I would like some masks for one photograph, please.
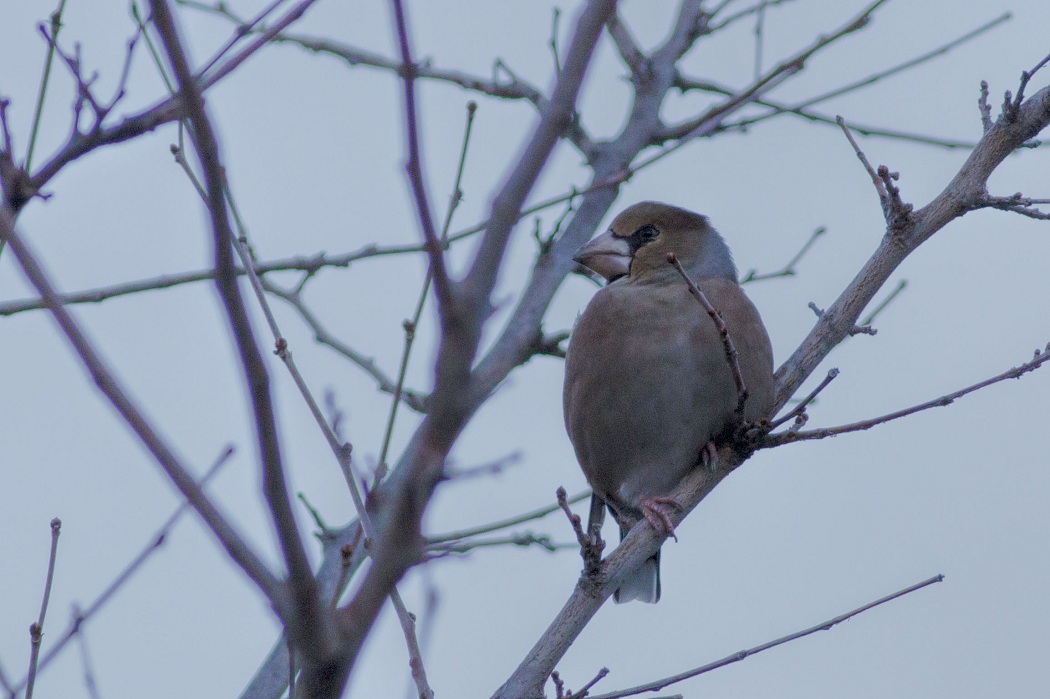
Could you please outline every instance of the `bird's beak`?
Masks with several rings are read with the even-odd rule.
[[[620,277],[628,275],[630,271],[631,255],[630,245],[626,240],[615,237],[611,229],[593,239],[578,250],[573,259],[580,264],[592,270],[610,282]]]

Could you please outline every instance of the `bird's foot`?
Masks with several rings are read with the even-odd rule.
[[[669,496],[656,496],[643,499],[639,504],[642,513],[651,526],[658,532],[677,540],[673,524],[666,508],[672,508],[676,510],[681,510],[682,506],[678,501]]]
[[[716,472],[718,467],[718,456],[717,449],[713,441],[709,441],[704,447],[700,455],[700,460],[702,465],[708,468],[711,473]]]

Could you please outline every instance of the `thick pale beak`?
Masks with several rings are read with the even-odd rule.
[[[618,278],[629,274],[632,256],[630,246],[626,240],[615,237],[611,229],[593,239],[578,250],[573,259],[580,264],[592,270],[610,282]]]

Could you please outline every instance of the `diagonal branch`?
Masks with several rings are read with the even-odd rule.
[[[332,653],[336,644],[335,631],[329,619],[323,612],[312,571],[297,528],[286,486],[275,417],[269,389],[269,376],[254,337],[234,271],[232,245],[233,237],[229,222],[224,189],[224,174],[219,158],[218,147],[200,92],[190,68],[169,8],[164,0],[151,0],[153,19],[163,42],[180,89],[179,96],[195,134],[194,143],[203,172],[208,199],[207,206],[211,219],[215,255],[216,283],[239,351],[241,364],[251,397],[259,454],[263,467],[264,490],[289,573],[288,586],[294,601],[294,611],[288,608],[282,616],[296,647],[304,652],[310,661],[316,662]]]
[[[39,192],[64,168],[73,161],[102,146],[126,141],[152,131],[164,124],[176,121],[182,117],[182,106],[177,95],[166,99],[111,126],[97,123],[85,134],[74,128],[68,140],[54,156],[28,179],[25,196],[17,199],[15,213],[35,194]],[[267,30],[225,62],[219,65],[206,76],[194,76],[195,83],[201,92],[208,90],[254,54],[276,35],[301,18],[317,0],[301,0]]]
[[[0,206],[0,239],[6,240],[29,282],[35,287],[98,387],[154,457],[186,499],[201,517],[235,563],[246,573],[280,613],[287,613],[288,603],[280,582],[205,494],[186,467],[162,438],[117,379],[69,312],[62,304],[45,271],[15,229],[12,211]]]
[[[730,655],[722,659],[685,672],[628,689],[600,695],[593,695],[590,699],[616,699],[659,690],[676,683],[743,660],[759,653],[795,640],[811,635],[820,631],[826,631],[837,625],[874,608],[944,580],[944,576],[939,574],[926,580],[903,589],[811,627]]]
[[[801,441],[820,439],[846,433],[866,430],[872,427],[936,407],[943,407],[951,404],[957,399],[991,385],[1012,378],[1019,378],[1025,374],[1039,368],[1050,359],[1050,342],[1042,351],[1036,350],[1032,360],[980,382],[932,400],[878,417],[835,427],[825,428],[803,432],[791,431],[770,435],[762,446],[774,446]]]
[[[776,373],[777,389],[775,407],[780,409],[804,381],[839,342],[848,337],[864,309],[908,255],[950,222],[976,207],[986,196],[988,178],[1003,160],[1050,124],[1050,88],[1044,88],[1022,102],[1013,121],[1002,115],[982,137],[956,175],[943,191],[928,204],[910,215],[901,225],[883,238],[878,247],[853,280],[819,319],[806,338]]]
[[[809,59],[820,51],[842,38],[867,26],[873,13],[887,0],[876,0],[838,29],[826,35],[821,35],[811,45],[785,60],[754,82],[750,88],[738,94],[737,98],[759,92],[764,93],[782,82],[784,78],[802,70]],[[660,134],[658,142],[685,138],[703,123],[711,119],[711,112],[668,128]]]

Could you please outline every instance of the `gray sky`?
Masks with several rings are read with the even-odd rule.
[[[662,602],[603,607],[559,667],[573,689],[609,666],[599,690],[611,691],[693,667],[821,621],[941,572],[946,581],[822,633],[681,685],[685,696],[1033,696],[1045,687],[1050,575],[1050,471],[1044,446],[1050,373],[1044,370],[964,398],[956,404],[862,433],[760,452],[708,497],[664,547]],[[13,680],[23,676],[46,569],[51,517],[64,520],[44,649],[66,629],[72,604],[89,604],[148,541],[179,501],[165,477],[100,396],[47,315],[34,311],[0,319],[0,561],[0,664]],[[207,95],[237,202],[262,259],[419,241],[404,175],[399,88],[393,76],[282,46],[264,50]],[[626,184],[614,210],[642,199],[660,199],[703,212],[726,237],[741,269],[775,270],[819,227],[829,229],[793,277],[748,285],[783,362],[814,323],[808,302],[827,307],[875,248],[885,228],[872,184],[838,129],[785,118],[691,145]],[[811,427],[851,422],[930,399],[1016,366],[1050,340],[1050,304],[1046,292],[1050,223],[984,210],[955,222],[916,252],[897,273],[910,286],[877,320],[878,335],[845,341],[814,375],[836,366],[843,372],[811,410]],[[238,694],[277,636],[268,605],[193,517],[186,517],[160,552],[84,631],[101,696],[229,696]],[[75,312],[151,419],[201,473],[230,442],[238,451],[210,489],[225,511],[276,566],[278,559],[264,508],[242,382],[212,285],[201,283],[78,307]],[[943,58],[820,107],[854,122],[967,141],[979,137],[978,83],[988,80],[996,114],[1004,91],[1049,51],[1050,6],[1040,0],[889,2],[871,26],[816,58],[775,96],[789,102],[818,94],[934,48],[1009,10],[1014,19]],[[29,204],[18,224],[62,289],[75,290],[206,267],[211,239],[198,198],[168,152],[176,130],[167,126],[146,137],[86,156],[50,183],[51,200]],[[576,553],[498,548],[414,570],[402,585],[408,606],[419,612],[430,586],[439,596],[424,660],[438,696],[487,696],[507,677],[565,601],[581,567]],[[586,487],[561,424],[561,361],[536,357],[516,373],[471,424],[453,452],[457,466],[477,465],[520,450],[521,462],[500,475],[443,484],[428,513],[426,531],[437,533],[498,519],[550,503],[559,484],[574,492]],[[551,83],[548,3],[429,2],[409,4],[416,55],[487,77],[495,56],[540,87]],[[393,373],[423,270],[422,258],[400,255],[323,272],[306,288],[309,305],[339,337]],[[283,331],[313,391],[333,391],[360,466],[378,455],[389,401],[362,372],[316,344],[297,314],[274,300]],[[352,518],[352,506],[336,464],[277,358],[269,361],[290,480],[333,526]],[[536,116],[528,104],[481,101],[454,229],[483,220],[490,197]],[[0,92],[8,100],[17,149],[25,149],[44,47],[36,26],[55,5],[32,0],[6,8],[0,30]],[[81,42],[84,65],[104,96],[114,89],[131,27],[125,3],[68,3],[61,43]],[[459,149],[467,92],[431,83],[420,88],[430,195],[443,215]],[[899,171],[903,199],[922,207],[950,181],[966,153],[870,137],[860,141],[870,160]],[[297,28],[394,56],[387,3],[320,2]],[[800,0],[767,13],[766,68],[857,12],[862,3]],[[407,686],[405,643],[390,611],[385,611],[347,692],[356,696],[402,696]],[[628,86],[610,43],[604,39],[580,104],[583,122],[596,137],[611,136],[623,122]],[[750,23],[695,50],[684,66],[692,74],[740,87],[753,76]],[[992,194],[1047,197],[1047,154],[1037,150],[1010,157],[991,179]],[[57,64],[34,162],[43,163],[68,135],[71,81]],[[532,223],[521,223],[501,279],[499,328],[532,264]],[[86,695],[77,650],[70,647],[39,679],[37,696]],[[636,1],[623,4],[624,18],[646,46],[665,36],[675,5]],[[532,198],[536,201],[586,183],[577,155],[562,145]],[[230,36],[223,21],[182,9],[182,27],[199,62]],[[151,105],[165,90],[143,52],[136,59],[120,115]],[[550,331],[568,328],[595,288],[573,277],[561,289],[544,325]],[[434,317],[428,313],[408,377],[413,389],[429,389]],[[9,251],[0,258],[0,302],[30,296]],[[572,541],[563,516],[521,528]],[[402,410],[393,445],[404,445],[418,418]],[[665,114],[685,115],[699,103],[673,97]],[[567,35],[577,6],[563,4],[562,35]],[[472,250],[469,241],[451,254],[456,268]],[[250,16],[262,5],[238,2],[238,12]]]

